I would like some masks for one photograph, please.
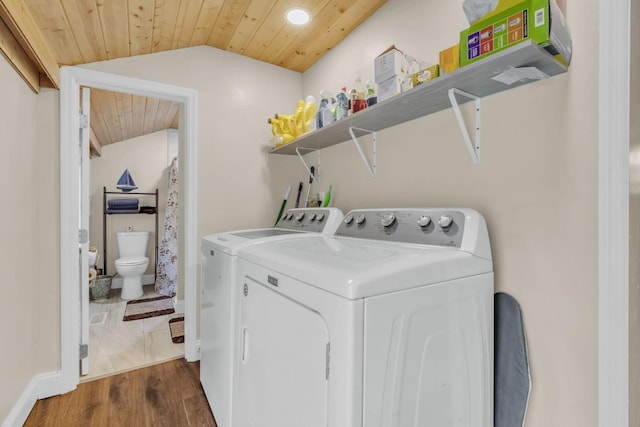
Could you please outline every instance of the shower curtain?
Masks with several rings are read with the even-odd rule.
[[[177,279],[177,254],[178,250],[177,245],[178,217],[178,173],[177,158],[174,158],[169,168],[167,201],[162,238],[158,251],[157,270],[155,289],[156,293],[168,296],[174,296],[176,293]]]

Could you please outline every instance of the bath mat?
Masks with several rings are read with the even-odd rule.
[[[92,325],[101,325],[105,324],[108,314],[108,312],[101,312],[99,313],[94,313],[91,315],[89,324]]]
[[[173,343],[184,343],[184,318],[182,315],[181,317],[177,317],[169,320],[169,325],[171,334],[171,338]]]
[[[173,305],[173,298],[169,296],[160,296],[145,299],[133,300],[127,303],[123,319],[125,321],[135,320],[158,316],[175,313]]]

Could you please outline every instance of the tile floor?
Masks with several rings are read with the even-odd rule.
[[[182,314],[174,314],[123,322],[123,317],[127,301],[120,299],[120,289],[113,289],[109,299],[90,301],[89,375],[81,377],[81,382],[87,381],[146,366],[178,358],[184,357],[184,345],[172,343],[168,322],[170,318],[182,316]],[[158,296],[154,291],[153,285],[145,285],[143,298]]]

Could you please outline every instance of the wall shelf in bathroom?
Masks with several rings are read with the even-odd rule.
[[[133,196],[154,196],[155,203],[153,206],[155,211],[153,215],[155,219],[155,249],[154,272],[155,277],[157,274],[157,265],[159,244],[158,243],[158,232],[159,228],[158,219],[158,209],[159,205],[158,200],[158,189],[155,189],[155,192],[133,192],[107,191],[106,187],[103,187],[103,274],[107,276],[107,257],[108,253],[107,248],[107,215],[151,215],[145,212],[132,212],[115,214],[107,211],[108,201],[111,196],[117,196],[117,198],[125,198]]]
[[[472,94],[479,98],[484,97],[536,81],[531,79],[521,79],[508,85],[493,79],[497,75],[514,68],[534,67],[550,77],[567,72],[568,68],[536,43],[529,40],[497,53],[403,93],[386,100],[321,129],[306,134],[285,145],[271,150],[272,154],[296,155],[296,148],[312,149],[316,150],[328,147],[351,140],[349,128],[357,128],[378,131],[424,116],[452,107],[448,93],[453,88]],[[469,98],[459,100],[460,105],[473,100]]]

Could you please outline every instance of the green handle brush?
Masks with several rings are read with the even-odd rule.
[[[322,207],[328,207],[331,199],[332,185],[330,185],[328,190],[326,194],[323,202]]]

